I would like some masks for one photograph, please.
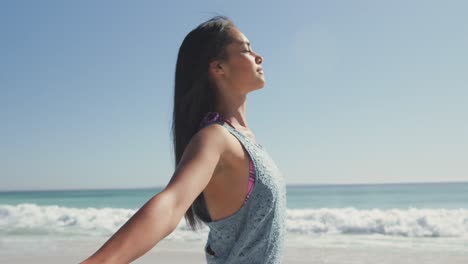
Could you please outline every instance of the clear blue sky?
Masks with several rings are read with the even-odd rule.
[[[266,147],[282,171],[288,184],[468,181],[468,22],[467,1],[323,1],[150,1],[1,1],[0,6],[0,190],[39,189],[120,188],[165,186],[173,173],[173,156],[170,133],[174,71],[178,49],[185,35],[199,24],[217,14],[229,16],[251,42],[254,49],[264,56],[265,87],[249,94],[247,104],[248,122],[258,141]]]

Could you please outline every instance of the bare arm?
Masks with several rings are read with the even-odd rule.
[[[83,264],[96,263],[128,263],[143,255],[175,229],[187,210],[196,198],[204,189],[209,182],[224,150],[224,139],[219,126],[209,126],[199,131],[190,141],[174,173],[174,178],[163,191],[155,195],[128,220],[98,251],[81,263]]]

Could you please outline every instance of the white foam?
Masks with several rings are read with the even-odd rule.
[[[104,208],[90,208],[82,209],[57,206],[39,206],[35,204],[20,204],[15,206],[7,205],[0,205],[0,232],[9,235],[32,235],[36,234],[41,235],[65,234],[90,235],[106,235],[116,230],[129,218],[134,214],[135,210],[126,209]]]
[[[398,209],[381,210],[381,209],[364,210],[352,208],[343,208],[337,209],[323,208],[321,209],[304,209],[288,210],[288,231],[292,233],[317,235],[322,234],[378,234],[390,236],[413,237],[468,237],[468,209],[419,209],[411,208],[406,210]]]
[[[453,237],[468,238],[468,209],[415,209],[411,208],[406,210],[399,209],[383,210],[379,209],[363,210],[352,208],[333,209],[329,208],[319,209],[292,209],[288,210],[287,226],[289,234],[296,234],[307,235],[311,237],[326,235],[370,235],[375,234],[393,237]],[[21,204],[17,205],[0,205],[0,236],[28,236],[43,235],[64,237],[69,236],[109,236],[119,229],[136,211],[131,209],[115,208],[86,208],[82,209],[57,206],[41,206],[34,204]],[[176,230],[166,238],[172,240],[205,240],[209,229],[205,226],[201,231],[195,232],[191,231],[182,218]]]

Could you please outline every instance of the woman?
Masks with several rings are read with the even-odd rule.
[[[264,148],[256,142],[253,134],[248,128],[245,112],[247,94],[264,86],[265,82],[262,69],[263,58],[251,49],[248,40],[227,17],[217,16],[201,24],[186,36],[179,50],[176,68],[173,121],[172,125],[175,154],[175,172],[165,189],[153,197],[140,209],[95,253],[82,263],[129,263],[144,254],[175,229],[183,215],[194,231],[203,222],[210,230],[205,248],[207,263],[280,263],[285,232],[286,196],[284,180],[279,170]]]

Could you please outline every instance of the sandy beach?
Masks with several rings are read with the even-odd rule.
[[[378,263],[385,264],[395,263],[442,264],[457,264],[468,263],[468,254],[464,252],[457,253],[451,252],[439,252],[419,250],[420,251],[398,249],[394,248],[374,248],[368,249],[329,247],[296,247],[286,246],[284,254],[283,263],[300,264],[304,263],[351,264],[349,263],[363,264],[367,263],[372,264]],[[47,248],[38,243],[33,247],[23,248],[19,247],[19,243],[2,243],[0,249],[0,263],[46,263],[50,264],[59,263],[77,263],[93,252],[101,245],[101,241],[94,241],[94,242],[83,240],[78,241],[74,240],[58,240],[53,243],[49,242]],[[199,264],[206,263],[203,251],[203,245],[202,241],[188,242],[162,241],[153,249],[133,263],[172,263],[177,264],[188,263]]]

